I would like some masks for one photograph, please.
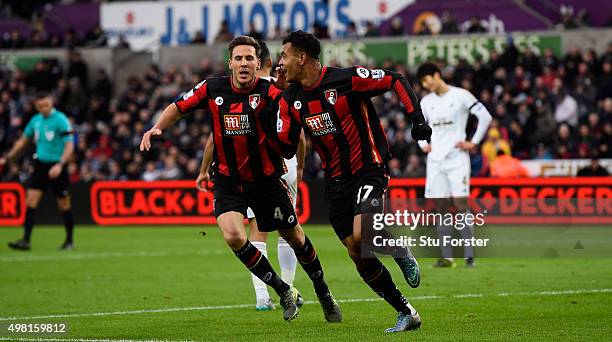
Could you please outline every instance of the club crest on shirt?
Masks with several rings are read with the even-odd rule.
[[[228,136],[232,136],[243,135],[252,133],[251,127],[248,115],[244,114],[227,114],[223,116],[224,134]]]
[[[260,98],[261,98],[260,94],[252,94],[250,95],[249,96],[249,104],[252,109],[256,109],[260,102]]]
[[[219,96],[215,98],[215,104],[218,106],[222,105],[224,101],[222,97],[220,96]]]
[[[376,80],[378,80],[383,79],[385,75],[385,71],[381,69],[374,69],[376,70],[371,70],[372,78]]]
[[[356,70],[357,73],[359,77],[364,78],[368,78],[370,74],[369,70],[362,67],[358,67]]]
[[[302,103],[299,101],[295,101],[294,104],[294,108],[298,110],[300,110],[302,106]]]
[[[321,113],[305,117],[304,118],[305,124],[314,136],[322,136],[333,133],[336,133],[338,130],[329,112]]]
[[[325,98],[331,105],[335,105],[335,104],[337,100],[337,93],[336,89],[327,89],[329,90],[325,90],[324,93]]]
[[[46,138],[48,142],[49,141],[53,140],[55,133],[52,131],[45,131],[45,138]]]

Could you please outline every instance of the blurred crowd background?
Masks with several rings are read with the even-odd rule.
[[[107,40],[103,31],[98,27],[89,32],[79,32],[69,29],[62,35],[48,35],[34,28],[28,38],[16,31],[3,33],[0,42],[1,49],[36,47],[65,47],[68,63],[63,65],[55,59],[40,60],[30,73],[0,69],[0,151],[7,151],[21,134],[27,122],[35,113],[32,100],[36,90],[48,90],[55,96],[56,108],[66,113],[74,125],[76,150],[69,166],[71,181],[139,179],[196,179],[204,143],[211,131],[210,119],[207,112],[197,111],[168,130],[151,153],[139,153],[138,146],[143,132],[149,128],[163,109],[195,84],[208,77],[226,74],[225,63],[215,63],[205,58],[197,65],[177,65],[163,69],[152,64],[144,75],[130,78],[125,91],[115,94],[116,85],[103,69],[96,70],[94,79],[89,78],[91,68],[97,69],[97,65],[88,65],[77,50],[83,46],[107,46]],[[520,159],[611,158],[610,145],[612,138],[612,42],[603,54],[571,47],[557,58],[549,48],[539,55],[529,49],[519,50],[509,37],[504,52],[490,51],[490,61],[469,63],[461,59],[457,65],[446,65],[442,60],[437,61],[448,83],[470,90],[488,109],[494,118],[483,144],[472,153],[472,175],[489,176],[491,164],[501,151]],[[425,157],[410,136],[410,128],[397,97],[390,92],[373,100],[387,133],[393,156],[390,165],[393,176],[420,177],[425,175]],[[422,97],[425,93],[414,77],[416,71],[392,60],[387,60],[381,65],[365,65],[369,67],[397,70],[407,76],[416,92]],[[443,15],[442,33],[479,33],[477,17],[472,25],[459,28],[449,13]],[[13,163],[2,175],[2,181],[26,179],[32,151],[24,154],[25,168]],[[313,149],[308,149],[304,178],[322,177],[320,161]],[[572,13],[559,22],[560,28],[569,29],[588,25],[588,14]],[[348,31],[346,38],[381,35],[377,27],[366,25],[364,29]],[[395,21],[384,35],[405,35],[402,22]],[[214,41],[231,41],[232,34],[222,29]],[[327,28],[314,26],[312,31],[321,38],[328,38]],[[262,37],[276,39],[286,34],[277,28],[273,37]],[[9,14],[6,6],[0,6],[0,18]],[[196,34],[193,43],[205,43],[206,39]],[[129,48],[129,44],[120,38],[118,48]],[[475,122],[469,120],[468,134],[474,130]],[[251,29],[250,35],[262,38],[260,34]],[[425,25],[421,34],[431,34]],[[350,67],[332,62],[332,66]]]

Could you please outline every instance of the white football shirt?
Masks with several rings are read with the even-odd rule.
[[[458,142],[466,140],[466,127],[468,119],[470,113],[478,117],[478,126],[471,142],[477,144],[482,140],[492,119],[485,106],[481,103],[467,90],[449,85],[449,91],[441,95],[437,95],[435,91],[423,97],[420,102],[422,111],[428,123],[432,127],[431,146],[431,151],[427,157],[436,160],[442,160],[463,152],[455,146]],[[428,144],[424,141],[419,141],[419,145],[422,147]]]

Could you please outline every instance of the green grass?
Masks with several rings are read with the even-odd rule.
[[[453,269],[432,269],[433,259],[422,259],[422,283],[418,289],[409,289],[392,260],[384,260],[400,289],[420,312],[424,324],[420,331],[387,336],[382,331],[395,323],[395,312],[382,301],[342,302],[344,322],[336,326],[325,323],[317,303],[303,306],[299,319],[285,324],[279,310],[261,313],[254,310],[254,294],[248,273],[225,245],[217,228],[162,227],[158,228],[80,227],[76,233],[77,251],[57,252],[63,238],[63,230],[58,227],[35,227],[32,252],[16,252],[4,247],[5,243],[20,236],[20,229],[0,228],[0,320],[3,330],[12,322],[68,322],[69,333],[56,338],[111,339],[211,340],[294,341],[328,340],[394,340],[401,339],[424,340],[609,340],[612,335],[612,291],[611,258],[557,259],[529,258],[480,258],[475,269],[465,269],[462,264]],[[338,299],[359,299],[376,298],[375,294],[361,281],[341,244],[329,227],[306,226],[306,230],[318,250],[330,287]],[[295,283],[307,301],[316,299],[306,275],[299,269]],[[91,313],[195,307],[200,309],[180,311],[92,316]],[[71,317],[26,320],[20,317],[56,315],[85,314]],[[272,236],[268,244],[272,263],[277,268],[275,245],[276,237]],[[248,304],[248,307],[219,309],[203,307]],[[479,294],[477,298],[461,297],[466,294]],[[6,331],[1,331],[0,337],[9,337]],[[16,317],[15,321],[6,321],[6,317]],[[206,229],[206,237],[198,233]]]

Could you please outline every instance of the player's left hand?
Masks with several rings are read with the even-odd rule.
[[[288,86],[287,81],[285,76],[286,72],[282,67],[278,66],[280,67],[276,67],[275,72],[276,70],[276,80],[271,83],[277,88],[281,90],[285,90]]]
[[[196,187],[199,191],[203,191],[206,192],[208,183],[210,180],[210,176],[207,170],[204,172],[200,172],[196,180]]]
[[[49,178],[54,179],[58,177],[61,174],[62,170],[62,165],[58,163],[56,164],[55,164],[50,168],[48,173],[49,177]]]
[[[422,140],[428,140],[431,138],[432,130],[427,123],[413,123],[412,129],[411,132],[412,137],[415,141]]]
[[[460,141],[454,146],[462,150],[469,151],[470,151],[476,148],[476,144],[473,143],[469,141]]]

